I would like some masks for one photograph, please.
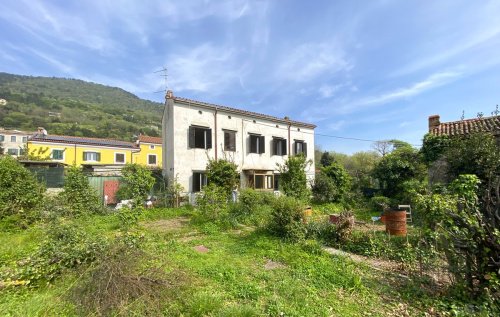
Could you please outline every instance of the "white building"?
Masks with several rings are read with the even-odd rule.
[[[175,177],[188,193],[198,192],[206,183],[205,170],[209,159],[227,159],[237,164],[240,173],[241,187],[250,187],[262,190],[277,190],[279,185],[279,172],[276,164],[283,164],[290,155],[304,153],[311,162],[306,171],[309,180],[313,180],[315,171],[314,160],[314,133],[315,125],[291,120],[286,117],[283,119],[267,115],[182,98],[174,97],[172,91],[167,91],[166,102],[162,123],[163,135],[163,165],[164,175],[171,179]]]
[[[6,129],[0,128],[0,146],[3,150],[4,154],[8,154],[13,156],[17,156],[22,155],[25,147],[27,143],[27,139],[31,134],[23,131]]]

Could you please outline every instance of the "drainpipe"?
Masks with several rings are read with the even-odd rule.
[[[284,119],[287,121],[288,131],[288,157],[292,156],[291,155],[291,124],[289,119],[290,118],[286,116]]]
[[[74,158],[73,165],[77,166],[76,165],[76,161],[77,149],[76,142],[74,145]]]
[[[215,161],[217,161],[218,157],[218,149],[217,147],[218,143],[217,134],[218,136],[217,129],[217,107],[215,107],[214,117],[214,121],[215,131],[214,139],[215,147],[214,145],[215,155]]]

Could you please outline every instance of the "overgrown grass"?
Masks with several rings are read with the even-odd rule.
[[[344,257],[326,254],[315,240],[306,240],[299,243],[287,243],[263,230],[247,227],[224,230],[214,224],[190,224],[189,219],[193,212],[190,207],[174,209],[152,209],[144,211],[135,233],[142,237],[140,245],[141,253],[134,253],[131,267],[119,267],[120,278],[147,277],[149,272],[157,272],[160,279],[168,284],[153,294],[162,298],[161,305],[153,312],[167,316],[372,316],[404,315],[402,309],[413,315],[423,314],[430,306],[442,305],[441,309],[449,310],[450,302],[442,302],[433,298],[415,283],[393,280],[363,264],[356,263]],[[69,294],[75,288],[91,289],[98,279],[88,277],[96,266],[92,264],[76,270],[67,270],[50,285],[35,288],[23,287],[11,287],[0,289],[0,312],[6,316],[19,316],[84,315],[90,313],[76,304]],[[0,233],[1,266],[9,266],[24,257],[36,248],[43,232],[43,225],[38,225],[24,231]],[[80,225],[93,235],[103,235],[109,238],[121,236],[118,218],[112,215],[97,215],[81,219]],[[133,315],[144,315],[151,312],[147,306],[151,299],[139,293],[111,307],[112,314]],[[194,248],[203,245],[209,252],[200,252]],[[15,244],[22,246],[18,249],[7,246]]]

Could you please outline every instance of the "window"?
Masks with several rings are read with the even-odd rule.
[[[19,155],[19,149],[11,148],[10,148],[7,150],[7,154],[11,155],[15,155],[15,156]]]
[[[83,152],[83,161],[91,161],[98,162],[101,160],[101,156],[100,153],[96,152]]]
[[[155,149],[155,145],[150,145],[150,149],[154,150]]]
[[[189,147],[191,148],[195,148],[208,149],[212,148],[212,138],[211,129],[203,127],[202,127],[193,126],[189,127]]]
[[[273,140],[273,155],[277,155],[282,156],[287,154],[287,144],[286,139],[277,137],[274,137]]]
[[[236,133],[237,132],[233,131],[224,130],[224,151],[236,151]]]
[[[27,137],[25,136],[26,137],[22,137],[22,141],[23,143],[27,143]]]
[[[265,153],[265,137],[260,135],[254,134],[250,134],[250,153],[255,153],[260,154]]]
[[[301,140],[295,140],[294,149],[294,153],[295,155],[304,154],[306,157],[307,155],[307,143]]]
[[[253,183],[253,187],[254,189],[267,190],[272,190],[274,187],[274,182],[273,175],[257,174],[249,176],[251,177],[250,182]]]
[[[123,153],[115,153],[115,163],[118,164],[125,164],[125,154]]]
[[[275,174],[274,177],[274,190],[279,190],[280,176],[279,174]]]
[[[203,187],[207,185],[207,178],[205,173],[203,172],[194,172],[193,174],[192,191],[195,192],[200,192]]]
[[[0,142],[3,142],[5,140],[5,136],[4,135],[0,135]]]
[[[156,154],[148,154],[148,165],[156,165],[157,163],[157,158]]]
[[[64,150],[57,149],[53,149],[55,150],[52,150],[51,157],[53,160],[63,160],[64,158]]]
[[[11,142],[16,142],[16,136],[11,136]]]

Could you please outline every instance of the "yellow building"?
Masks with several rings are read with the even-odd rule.
[[[69,165],[122,165],[134,162],[134,156],[138,155],[140,149],[135,143],[115,140],[68,136],[52,135],[45,135],[38,133],[29,138],[27,148],[29,154],[44,158],[48,158],[52,161],[60,162]]]
[[[137,145],[141,151],[133,155],[134,163],[136,163],[152,167],[162,167],[162,138],[158,137],[152,137],[143,135],[139,135],[136,145]]]

